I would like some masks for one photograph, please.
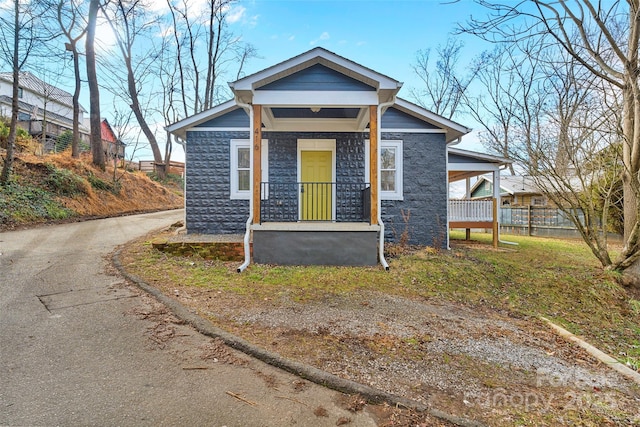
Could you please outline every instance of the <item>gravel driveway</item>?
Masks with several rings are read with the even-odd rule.
[[[190,289],[173,289],[173,296],[211,320],[214,324],[281,355],[310,364],[333,374],[420,402],[456,415],[478,420],[491,425],[533,424],[538,425],[640,425],[640,392],[637,384],[626,379],[579,348],[559,337],[538,319],[520,318],[488,309],[438,301],[412,300],[397,296],[371,293],[329,297],[322,302],[298,303],[284,298],[249,307],[232,294]]]

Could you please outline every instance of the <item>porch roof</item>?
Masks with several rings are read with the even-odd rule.
[[[499,171],[503,167],[513,163],[512,160],[502,157],[452,147],[448,147],[448,152],[449,156],[448,165],[449,182],[453,182],[485,174],[489,172]]]

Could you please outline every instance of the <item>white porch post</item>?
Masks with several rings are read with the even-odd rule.
[[[468,176],[465,180],[466,188],[465,195],[465,199],[470,201],[471,197],[471,188],[470,179]],[[471,229],[466,227],[465,232],[465,238],[468,242],[471,238]]]
[[[493,184],[494,182],[493,191],[493,243],[494,247],[498,247],[500,230],[499,227],[499,211],[501,203],[500,202],[500,172],[499,168],[493,171]]]

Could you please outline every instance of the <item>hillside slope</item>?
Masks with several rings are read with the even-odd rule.
[[[179,208],[183,207],[181,179],[172,176],[164,185],[149,178],[145,173],[120,169],[114,170],[112,165],[104,172],[92,165],[90,157],[72,158],[68,151],[58,154],[41,156],[19,153],[15,159],[12,181],[9,185],[0,188],[0,231],[23,227],[34,224],[76,220]],[[0,149],[0,160],[3,160],[4,152]]]

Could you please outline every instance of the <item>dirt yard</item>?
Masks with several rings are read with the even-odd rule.
[[[556,426],[560,425],[611,426],[640,425],[640,387],[601,363],[581,349],[559,337],[540,320],[482,306],[467,305],[435,298],[411,298],[366,290],[340,294],[328,294],[320,300],[300,301],[282,293],[258,300],[212,286],[182,286],[179,279],[168,277],[164,280],[150,278],[149,283],[211,321],[214,325],[282,356],[314,366],[332,374],[419,402],[441,411],[492,426],[517,425]],[[129,246],[122,256],[122,264],[134,266],[151,248],[138,242]],[[420,425],[412,419],[406,423],[388,425]],[[188,258],[179,262],[192,263]]]

